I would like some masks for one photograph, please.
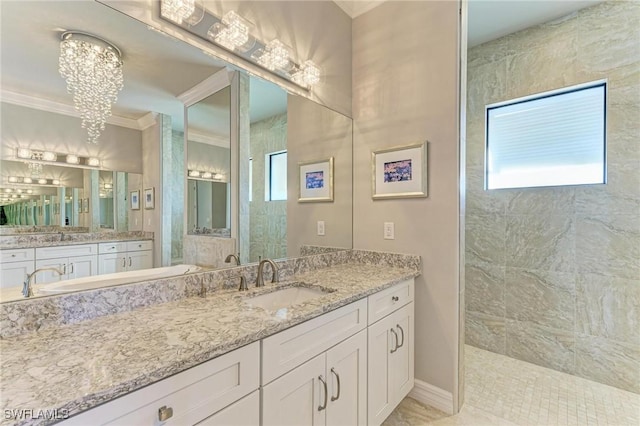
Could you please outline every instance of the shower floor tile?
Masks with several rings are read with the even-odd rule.
[[[465,403],[460,413],[451,416],[431,407],[425,406],[407,397],[382,425],[384,426],[447,425],[524,425],[528,426],[557,425],[595,425],[640,426],[640,395],[486,351],[467,345],[465,349]]]

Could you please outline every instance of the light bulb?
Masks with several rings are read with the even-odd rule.
[[[29,159],[31,158],[31,150],[24,148],[19,148],[17,151],[17,156],[18,158]]]
[[[100,161],[99,159],[94,157],[91,157],[87,159],[87,165],[90,166],[95,167],[99,167],[100,165]]]
[[[23,179],[23,183],[29,183],[29,184],[33,182],[32,179],[33,178],[28,177],[24,177]]]
[[[202,177],[202,178],[209,179],[212,177],[212,173],[210,172],[203,172]]]
[[[77,155],[69,154],[66,157],[66,162],[70,164],[79,164],[80,160],[78,156]]]
[[[53,181],[52,179],[52,184],[55,185],[60,185],[60,180],[56,179],[55,179]]]
[[[12,183],[16,183],[18,182],[18,178],[13,176],[12,176],[8,178],[8,182]]]
[[[45,179],[40,179],[39,178],[38,183],[43,185],[46,184],[47,184],[47,180]]]
[[[46,161],[55,161],[57,160],[57,156],[55,153],[46,151],[42,153],[42,159]]]

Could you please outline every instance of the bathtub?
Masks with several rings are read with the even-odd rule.
[[[167,267],[155,268],[135,271],[123,272],[93,276],[82,278],[61,281],[38,286],[34,284],[34,293],[37,295],[50,295],[77,291],[88,290],[137,282],[154,280],[182,275],[190,273],[204,271],[204,268],[194,265],[187,265],[184,264]]]

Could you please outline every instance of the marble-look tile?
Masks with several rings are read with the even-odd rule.
[[[484,166],[485,160],[485,129],[484,112],[467,115],[466,130],[466,147],[465,145],[466,163],[467,167],[472,166]]]
[[[609,276],[614,276],[632,279],[637,279],[640,275],[640,227],[640,215],[607,215],[606,216],[578,217],[576,227],[576,266],[578,271],[586,273],[594,273]]]
[[[505,100],[505,90],[507,86],[507,61],[505,58],[489,64],[468,67],[467,72],[467,113],[473,116],[484,116],[485,106],[491,104]]]
[[[382,424],[382,426],[399,426],[422,425],[429,424],[437,420],[449,417],[448,414],[432,407],[423,405],[411,398],[407,397],[400,404]]]
[[[640,394],[640,349],[640,345],[629,344],[599,337],[589,336],[579,334],[576,339],[576,375]]]
[[[571,374],[575,372],[575,337],[573,331],[561,330],[542,326],[524,321],[518,321],[506,319],[506,355],[517,359]]]
[[[505,317],[492,316],[481,313],[471,311],[467,311],[465,318],[465,331],[466,343],[473,346],[493,352],[502,354],[506,353],[506,344],[505,342],[506,336]]]
[[[526,188],[515,190],[504,190],[511,193],[506,206],[506,214],[517,215],[533,215],[537,216],[562,215],[571,215],[574,213],[575,199],[575,188],[568,185],[568,187]]]
[[[466,308],[468,311],[481,312],[485,314],[500,317],[505,317],[505,268],[489,264],[479,265],[471,265],[467,264],[465,267],[465,276]]]
[[[640,62],[640,48],[637,41],[640,37],[640,8],[637,2],[624,2],[603,2],[599,7],[591,9],[582,14],[579,30],[575,37],[578,48],[579,65],[587,71],[592,70],[605,71]]]
[[[597,336],[629,343],[640,346],[640,277],[635,280],[591,274],[584,274],[580,273],[577,278],[576,319],[576,330],[585,335]]]
[[[465,252],[467,265],[481,265],[484,263],[490,263],[498,265],[504,265],[505,261],[505,249],[506,227],[504,216],[500,215],[486,215],[467,214],[465,218],[466,223],[465,228]]]
[[[506,205],[511,195],[506,190],[484,190],[484,180],[485,172],[484,165],[467,167],[466,194],[466,208],[468,214],[504,214]]]
[[[507,65],[507,78],[506,99],[513,99],[557,89],[575,84],[575,75],[574,71],[577,56],[576,47],[572,38],[560,38],[521,50],[510,58]],[[560,68],[564,72],[557,72]]]
[[[237,253],[236,246],[236,240],[233,238],[221,238],[203,235],[185,235],[183,239],[183,263],[196,265],[209,268],[222,268],[231,266],[223,262],[228,255]]]
[[[506,316],[510,319],[529,322],[548,327],[573,332],[575,320],[575,274],[566,272],[531,270],[526,270],[514,268],[507,268],[505,276],[506,298]]]
[[[571,272],[575,269],[575,254],[574,250],[575,240],[574,222],[572,217],[562,216],[539,216],[520,215],[506,217],[506,252],[510,255],[506,256],[506,265],[512,267],[533,270],[553,270]]]
[[[607,172],[608,176],[607,183],[602,185],[583,185],[575,187],[576,199],[576,214],[580,216],[599,215],[616,215],[620,214],[635,215],[640,215],[640,161],[627,161],[619,164],[609,164]],[[636,140],[634,149],[640,153],[640,143]],[[640,135],[640,127],[637,134]]]

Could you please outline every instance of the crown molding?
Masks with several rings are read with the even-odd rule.
[[[188,135],[188,140],[190,141],[197,142],[220,147],[230,149],[230,139],[220,136],[207,134],[196,132],[189,130]]]
[[[154,112],[150,112],[145,115],[137,120],[138,127],[141,131],[146,129],[156,124],[156,118],[158,114],[158,113]]]
[[[224,68],[176,97],[186,105],[188,107],[198,102],[212,94],[218,92],[231,84],[232,75],[234,71],[230,71],[228,68]]]
[[[50,100],[39,98],[29,95],[8,91],[3,89],[0,93],[1,101],[7,103],[30,108],[59,114],[73,117],[80,118],[79,114],[72,105],[62,103]],[[107,119],[107,123],[112,125],[139,130],[141,130],[139,122],[147,116],[137,120],[112,115]]]

